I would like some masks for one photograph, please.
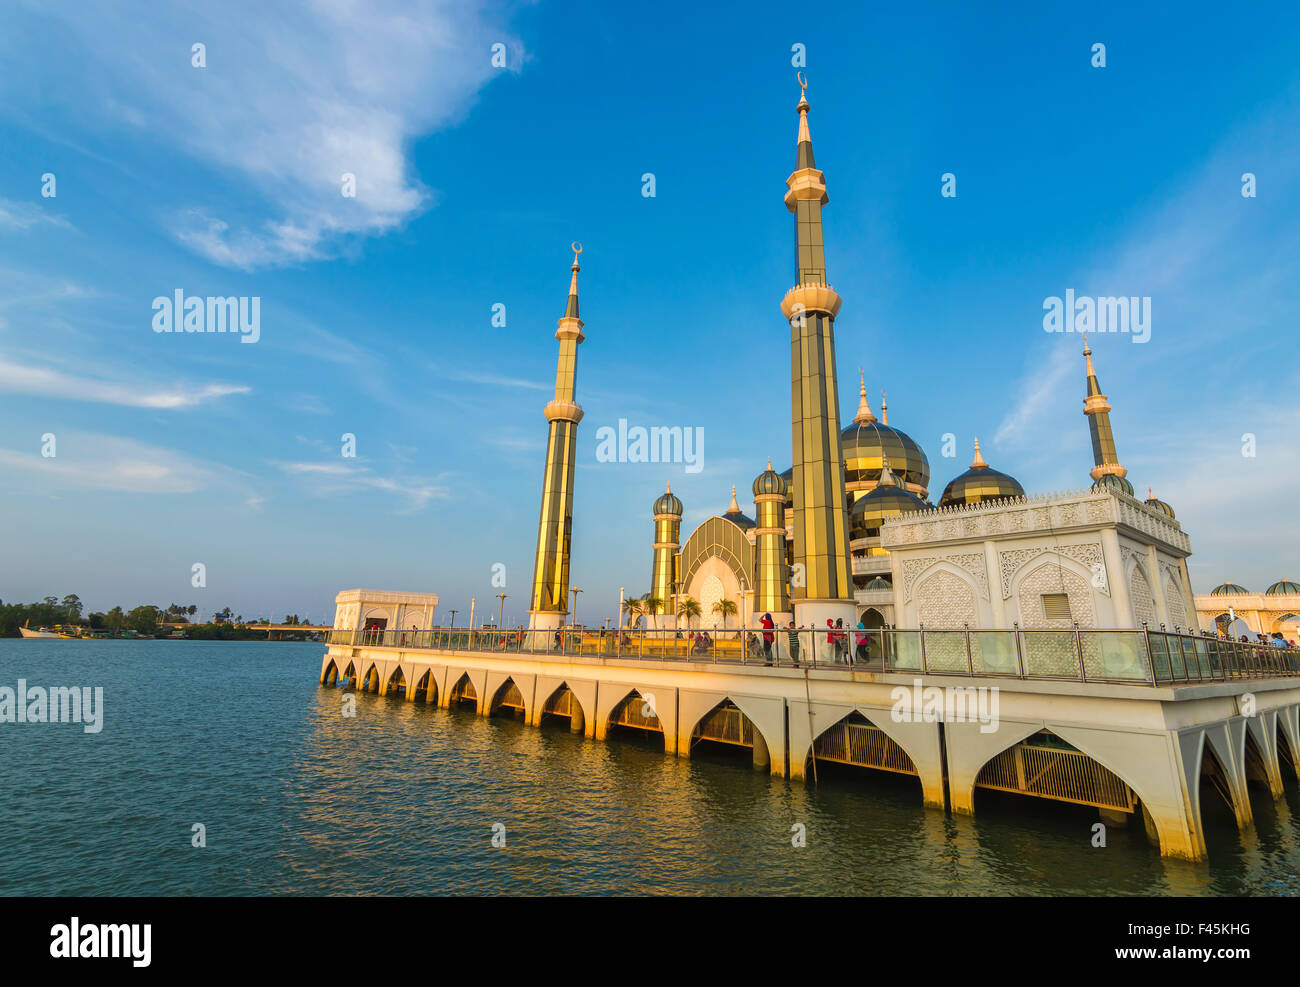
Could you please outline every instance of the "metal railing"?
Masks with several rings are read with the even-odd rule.
[[[782,667],[845,668],[921,674],[1139,684],[1175,684],[1300,676],[1300,649],[1236,642],[1215,637],[1150,630],[1086,630],[1075,627],[1069,630],[879,629],[782,628],[636,629],[564,629],[534,632],[527,629],[331,630],[328,641],[331,645],[603,658],[669,660]]]

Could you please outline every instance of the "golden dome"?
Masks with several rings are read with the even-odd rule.
[[[1013,477],[989,467],[983,459],[976,438],[974,459],[969,470],[955,478],[946,486],[939,502],[940,507],[977,504],[1025,496],[1023,488]]]
[[[680,500],[671,493],[670,484],[666,490],[665,494],[661,495],[653,504],[653,514],[659,515],[663,514],[681,516],[683,512],[683,506]]]
[[[930,468],[926,455],[917,442],[901,430],[876,419],[867,400],[864,378],[860,378],[860,401],[858,411],[853,421],[841,431],[841,448],[846,471],[845,477],[846,483],[878,483],[886,460],[901,483],[919,488],[923,494],[929,490]]]
[[[851,540],[878,536],[883,521],[902,514],[933,509],[928,504],[898,484],[887,462],[882,469],[879,485],[856,500],[851,508],[850,527]]]

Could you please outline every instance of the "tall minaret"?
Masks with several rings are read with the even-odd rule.
[[[1134,492],[1131,482],[1126,479],[1127,470],[1119,462],[1109,417],[1110,407],[1106,396],[1101,391],[1092,359],[1092,352],[1084,335],[1087,378],[1087,395],[1084,400],[1084,413],[1088,418],[1095,465],[1090,474],[1095,482],[1120,489],[1132,496]],[[1102,481],[1108,476],[1114,479]]]
[[[786,567],[785,529],[783,517],[786,494],[786,482],[772,469],[770,456],[767,467],[753,482],[756,525],[753,530],[756,548],[754,614],[758,616],[770,611],[778,626],[785,626],[791,615],[788,590],[789,578]]]
[[[809,104],[806,98],[806,81],[800,73],[801,98],[797,106],[799,121],[796,168],[787,180],[788,191],[783,200],[796,218],[796,283],[783,300],[782,309],[791,327],[792,379],[792,426],[794,505],[794,566],[791,586],[797,624],[824,623],[826,618],[844,617],[850,627],[854,620],[843,459],[841,448],[833,328],[842,300],[827,282],[823,246],[821,208],[828,200],[823,174],[815,165],[808,121]]]
[[[577,426],[583,416],[583,409],[574,401],[577,348],[585,339],[578,303],[578,256],[582,251],[581,244],[573,243],[574,258],[566,313],[559,321],[555,336],[560,343],[556,376],[555,397],[544,409],[549,429],[530,609],[530,628],[549,629],[560,626],[568,612],[570,551]]]
[[[665,493],[656,500],[653,506],[654,534],[652,575],[650,585],[650,595],[661,600],[662,604],[655,614],[646,616],[657,626],[674,626],[676,609],[674,596],[676,585],[680,529],[683,511],[683,504],[672,492],[669,484]],[[661,615],[668,615],[668,621],[656,619]]]

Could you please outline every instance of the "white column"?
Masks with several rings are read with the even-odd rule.
[[[1114,528],[1108,527],[1101,530],[1101,542],[1110,596],[1115,618],[1114,623],[1116,628],[1126,629],[1134,627],[1134,614],[1124,575],[1117,534]]]
[[[988,585],[993,616],[993,627],[999,629],[1006,629],[1010,627],[1006,615],[1004,602],[1001,590],[1001,579],[996,548],[992,540],[985,540],[983,544],[986,564],[986,576]]]
[[[1153,581],[1152,589],[1156,610],[1156,616],[1157,624],[1164,624],[1169,630],[1173,630],[1173,622],[1170,617],[1163,589],[1163,575],[1157,550],[1155,545],[1147,545],[1147,569]],[[1158,631],[1158,627],[1152,629]]]

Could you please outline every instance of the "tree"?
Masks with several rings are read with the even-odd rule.
[[[125,622],[128,627],[143,635],[151,635],[155,633],[164,614],[156,606],[146,605],[134,608],[126,615]]]
[[[643,615],[646,611],[643,599],[639,597],[632,597],[625,600],[624,608],[628,615],[628,627],[635,623],[634,619]]]
[[[726,620],[729,615],[735,615],[737,612],[737,607],[735,602],[725,598],[717,601],[713,604],[712,612],[722,617],[724,631],[726,628]]]
[[[74,594],[69,594],[64,597],[61,605],[66,614],[67,619],[72,622],[80,621],[82,614],[83,605],[78,596]]]
[[[679,600],[677,611],[678,616],[686,617],[688,628],[690,620],[694,619],[698,620],[701,614],[701,608],[699,602],[692,597],[686,596]]]
[[[188,616],[193,617],[197,612],[197,605],[191,604],[186,608],[186,612]]]
[[[125,622],[125,614],[120,606],[116,606],[105,615],[105,624],[110,631],[115,634],[120,634]]]

